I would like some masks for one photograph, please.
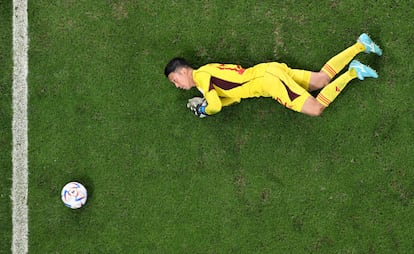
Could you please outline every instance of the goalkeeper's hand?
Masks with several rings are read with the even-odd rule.
[[[188,100],[187,107],[188,108],[197,116],[200,118],[203,118],[207,116],[205,109],[207,105],[207,101],[203,98],[199,97],[195,97],[193,98]]]
[[[192,110],[198,106],[196,105],[202,104],[204,100],[204,98],[198,97],[194,97],[190,99],[189,98],[187,105],[187,109],[188,107],[191,111]]]

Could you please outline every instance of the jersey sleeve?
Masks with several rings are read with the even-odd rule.
[[[208,115],[212,115],[217,113],[221,111],[222,107],[222,103],[217,93],[214,89],[210,89],[211,78],[210,74],[206,72],[201,72],[203,73],[199,73],[197,78],[198,88],[203,94],[207,102],[207,108],[206,106],[205,111]]]
[[[207,102],[208,105],[207,106],[205,109],[205,111],[208,115],[212,115],[217,113],[221,111],[222,107],[222,104],[220,99],[215,90],[213,89],[205,94],[205,98]]]

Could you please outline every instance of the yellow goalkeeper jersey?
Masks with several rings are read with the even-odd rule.
[[[205,110],[208,115],[217,113],[221,110],[222,106],[226,106],[240,102],[241,99],[246,98],[265,96],[263,92],[263,78],[268,66],[266,63],[257,65],[246,69],[241,67],[240,65],[228,64],[222,64],[214,63],[205,65],[196,70],[194,70],[192,75],[198,89],[204,96],[208,104]]]

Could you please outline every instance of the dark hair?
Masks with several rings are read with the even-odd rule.
[[[164,73],[167,78],[171,72],[175,72],[178,69],[185,67],[191,67],[188,63],[184,58],[176,57],[169,61],[165,68]]]

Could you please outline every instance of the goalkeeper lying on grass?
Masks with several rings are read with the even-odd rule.
[[[378,78],[376,71],[356,60],[351,62],[347,71],[332,81],[335,76],[358,54],[362,52],[369,53],[374,53],[381,56],[382,52],[366,33],[359,35],[357,42],[329,60],[319,72],[314,72],[289,68],[286,64],[274,62],[259,64],[246,69],[238,65],[213,63],[205,65],[195,70],[182,58],[174,58],[167,65],[164,72],[165,76],[178,88],[189,90],[195,86],[203,94],[203,98],[197,97],[193,98],[188,101],[187,107],[199,117],[216,114],[221,111],[222,107],[237,103],[242,99],[256,97],[271,97],[286,107],[311,116],[319,116],[339,94],[351,80],[357,78],[361,80],[369,77]],[[321,89],[315,99],[309,92]]]

